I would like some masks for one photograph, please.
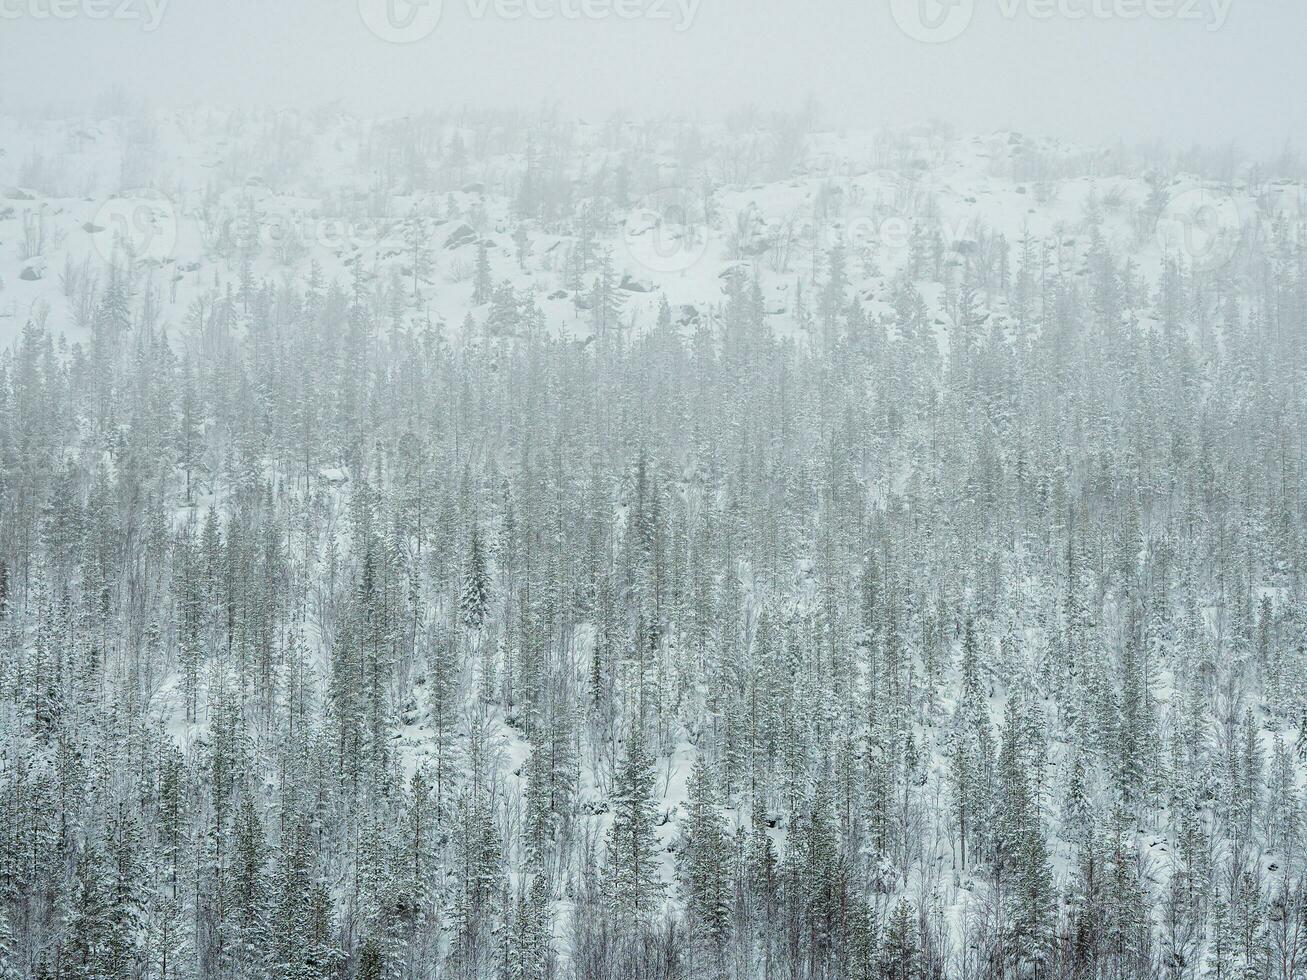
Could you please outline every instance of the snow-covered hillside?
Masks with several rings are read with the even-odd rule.
[[[356,120],[329,106],[315,113],[206,110],[0,123],[0,977],[987,977],[1298,976],[1307,957],[1302,762],[1307,740],[1304,463],[1307,305],[1303,183],[1296,164],[1067,145],[1018,133],[822,132],[804,117],[584,122],[539,112]]]
[[[1005,133],[966,138],[935,131],[859,134],[735,129],[550,120],[535,144],[497,118],[359,121],[325,109],[313,115],[287,111],[250,115],[210,110],[49,123],[0,119],[2,337],[12,340],[30,317],[81,326],[68,340],[85,339],[88,277],[116,258],[135,255],[162,322],[180,328],[196,300],[263,279],[302,286],[314,271],[323,281],[360,279],[408,318],[459,328],[470,311],[485,314],[489,301],[474,302],[478,247],[484,246],[492,286],[505,281],[539,308],[548,327],[584,337],[593,327],[577,285],[587,288],[603,253],[609,253],[623,299],[623,323],[649,326],[664,295],[681,319],[705,315],[722,302],[722,275],[737,266],[758,279],[769,320],[779,331],[801,329],[802,290],[818,281],[829,249],[844,246],[851,289],[872,317],[892,314],[891,287],[906,270],[936,312],[948,312],[939,284],[959,277],[969,260],[988,274],[998,235],[1013,249],[1028,234],[1062,271],[1085,273],[1093,232],[1153,283],[1166,256],[1212,272],[1245,260],[1277,219],[1297,220],[1304,200],[1301,181],[1259,179],[1255,167],[1210,180],[1117,152],[1100,153]]]

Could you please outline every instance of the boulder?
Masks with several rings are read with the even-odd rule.
[[[465,223],[459,225],[449,234],[444,244],[444,249],[456,249],[473,243],[477,240],[477,236],[471,227]]]

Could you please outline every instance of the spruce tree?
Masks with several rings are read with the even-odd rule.
[[[643,733],[636,727],[627,734],[624,756],[614,775],[612,797],[612,819],[607,838],[606,858],[609,884],[615,912],[629,922],[643,922],[661,907],[664,889],[658,857],[659,848],[655,825],[655,804],[653,798],[655,775],[653,761],[649,754]]]

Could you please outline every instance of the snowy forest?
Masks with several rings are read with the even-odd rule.
[[[1009,131],[966,136],[941,125],[863,133],[822,130],[814,113],[740,112],[719,123],[475,111],[368,120],[342,112],[155,111],[118,99],[78,118],[0,118],[0,978],[54,980],[553,980],[1079,980],[1299,980],[1307,975],[1307,569],[1307,262],[1302,161],[1218,151],[1084,147]]]

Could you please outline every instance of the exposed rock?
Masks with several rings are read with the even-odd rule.
[[[337,485],[347,482],[349,478],[347,473],[343,469],[331,467],[333,468],[323,468],[319,470],[319,477],[326,482],[330,484]]]
[[[477,240],[477,236],[471,227],[464,222],[454,229],[447,238],[444,245],[445,249],[456,249],[473,243]]]

